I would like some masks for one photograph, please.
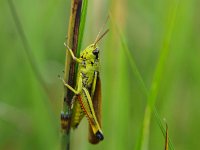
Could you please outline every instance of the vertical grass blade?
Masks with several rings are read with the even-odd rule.
[[[71,6],[71,11],[69,24],[68,31],[68,35],[67,44],[72,50],[75,55],[76,53],[76,57],[80,56],[80,51],[85,24],[86,17],[87,11],[87,5],[88,1],[87,0],[81,1],[83,0],[73,0]],[[64,114],[68,115],[70,117],[67,119],[67,123],[68,122],[66,126],[62,127],[61,145],[61,149],[65,150],[69,150],[70,148],[70,131],[71,127],[70,126],[71,118],[70,114],[72,113],[71,106],[71,102],[73,95],[71,91],[66,88],[65,88],[64,92],[63,103],[63,110]],[[64,79],[70,86],[75,87],[76,79],[76,70],[77,70],[74,62],[72,60],[71,62],[71,57],[68,52],[68,50],[66,50],[66,54],[65,71]],[[61,119],[61,124],[63,121],[61,117]]]
[[[82,44],[82,40],[83,38],[85,25],[87,12],[88,2],[88,0],[83,0],[82,8],[81,13],[81,17],[79,31],[78,40],[78,44],[76,52],[76,56],[79,57],[80,55],[81,48]],[[76,76],[77,71],[78,67],[77,63],[76,65],[75,76]]]
[[[82,43],[83,35],[84,35],[84,31],[86,20],[87,10],[88,4],[88,0],[84,0],[83,3],[81,14],[81,18],[79,31],[78,42],[77,53],[77,57],[79,57]]]
[[[50,116],[54,116],[54,115],[49,108],[50,108],[49,103],[49,101],[47,101],[51,99],[51,98],[49,94],[48,87],[45,81],[39,68],[39,65],[36,60],[33,54],[32,55],[32,50],[27,37],[23,28],[22,24],[18,15],[17,8],[16,9],[14,2],[13,4],[13,0],[8,0],[8,4],[14,21],[18,32],[21,39],[22,43],[23,46],[27,57],[31,67],[35,76],[45,93],[48,98],[49,99],[48,100],[44,100],[46,106],[49,106],[49,107],[45,107],[50,110],[47,111],[52,115]],[[54,122],[53,119],[52,122]]]
[[[132,57],[126,41],[125,37],[121,31],[117,26],[115,22],[113,22],[112,16],[111,12],[110,14],[111,20],[114,25],[115,29],[115,32],[116,30],[120,38],[120,43],[121,41],[122,48],[125,54],[128,59],[126,60],[128,60],[131,67],[131,69],[133,73],[138,80],[137,80],[141,86],[141,90],[142,90],[146,97],[148,97],[149,93],[149,92],[140,73],[134,60],[133,57]],[[158,113],[157,109],[154,105],[153,107],[153,113],[157,123],[164,137],[165,137],[166,131],[164,125],[162,124],[162,120]],[[171,140],[169,136],[168,135],[169,142],[169,146],[171,150],[175,149],[174,148],[174,147]],[[141,140],[142,139],[138,140],[141,141]],[[141,134],[141,136],[140,139],[142,136]],[[138,145],[137,148],[138,150]],[[139,146],[139,143],[138,144]]]
[[[148,90],[140,73],[137,67],[135,62],[130,53],[130,51],[127,45],[126,40],[124,36],[120,31],[119,29],[116,31],[120,32],[119,35],[121,43],[121,44],[123,47],[123,51],[125,52],[126,56],[127,57],[133,73],[136,77],[138,80],[140,86],[141,84],[141,88],[146,97],[148,97]],[[153,114],[158,125],[164,137],[165,137],[166,131],[163,124],[162,125],[162,120],[158,113],[157,108],[154,106],[153,110]],[[169,142],[169,146],[171,150],[175,149],[174,148],[173,144],[169,136],[168,135]]]
[[[32,67],[33,71],[35,74],[35,75],[39,82],[42,86],[46,93],[48,93],[48,88],[43,78],[39,69],[39,67],[35,60],[35,58],[33,56],[31,48],[27,38],[21,22],[19,18],[17,10],[15,6],[15,5],[12,0],[8,0],[9,7],[12,14],[13,19],[15,23],[16,27],[20,37],[26,54],[31,67]]]
[[[150,123],[152,110],[153,110],[156,100],[159,89],[160,84],[162,77],[165,65],[169,51],[170,50],[169,47],[171,40],[172,35],[174,26],[175,25],[176,15],[178,7],[179,1],[175,1],[175,3],[172,7],[170,11],[168,20],[167,25],[168,25],[167,27],[166,34],[164,39],[163,46],[161,50],[161,54],[155,71],[154,76],[151,87],[150,92],[148,96],[148,100],[147,105],[145,111],[144,119],[143,123],[143,127],[141,135],[141,139],[140,141],[137,149],[145,150],[148,149],[149,133]]]

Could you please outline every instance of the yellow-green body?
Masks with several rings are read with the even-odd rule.
[[[93,96],[95,85],[92,88],[92,84],[95,84],[96,82],[95,73],[98,74],[99,72],[99,58],[96,59],[96,57],[92,52],[97,48],[98,50],[98,47],[94,47],[94,45],[92,44],[89,46],[84,50],[82,52],[79,59],[83,62],[81,63],[79,63],[78,68],[77,79],[76,90],[79,85],[79,84],[83,84],[83,88],[84,86],[89,92],[91,95],[92,93],[91,99]],[[75,96],[74,99],[75,101],[73,110],[71,126],[74,128],[76,128],[84,116],[85,115],[81,107],[80,103],[77,99],[77,96]],[[80,93],[80,94],[83,101],[87,101],[88,98],[87,98],[83,92]],[[82,83],[79,81],[82,80]],[[91,93],[91,89],[93,92]]]
[[[98,47],[93,45],[92,43],[91,45],[86,48],[86,49],[81,52],[80,57],[79,59],[83,62],[81,63],[79,63],[78,67],[78,71],[77,82],[78,84],[82,73],[82,78],[83,86],[88,89],[91,88],[92,84],[94,80],[94,74],[95,72],[99,72],[99,58],[98,56],[93,54],[94,49],[95,50],[96,50],[100,49]]]
[[[79,124],[83,117],[86,116],[88,120],[94,134],[99,140],[103,140],[103,135],[94,110],[92,100],[95,90],[97,77],[99,74],[99,49],[96,44],[91,44],[85,50],[84,49],[80,55],[80,58],[76,58],[73,53],[71,49],[68,47],[68,49],[73,59],[78,63],[78,67],[77,80],[75,89],[74,89],[63,81],[65,85],[66,86],[72,91],[75,93],[75,94],[72,101],[73,101],[73,110],[72,115],[71,126],[72,128],[76,128]]]

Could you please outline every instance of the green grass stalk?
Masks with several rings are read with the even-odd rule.
[[[150,90],[150,92],[147,99],[147,105],[145,111],[143,123],[143,126],[141,135],[141,139],[139,142],[137,149],[142,150],[146,150],[148,149],[149,135],[149,131],[152,111],[155,106],[155,104],[159,89],[165,66],[166,61],[170,50],[169,46],[171,41],[173,31],[174,25],[175,27],[176,16],[178,8],[179,1],[175,1],[175,3],[172,7],[169,14],[168,18],[166,34],[164,39],[163,46],[161,50],[161,54],[159,59],[157,65],[154,75],[152,83]]]
[[[142,91],[143,89],[143,92],[148,99],[149,95],[149,91],[146,86],[142,77],[139,71],[135,62],[130,53],[130,51],[127,45],[125,37],[121,31],[114,22],[113,18],[111,13],[110,12],[111,20],[114,24],[115,29],[120,38],[121,44],[126,55],[127,59],[128,60],[131,67],[131,69],[138,80],[138,81],[141,86]],[[162,120],[158,113],[157,109],[153,104],[152,108],[147,107],[145,111],[145,118],[149,118],[148,119],[144,119],[142,133],[139,138],[140,138],[136,146],[136,149],[141,149],[142,142],[143,136],[143,134],[147,135],[150,133],[148,133],[149,131],[148,130],[144,131],[143,130],[149,127],[150,123],[151,113],[152,110],[151,109],[153,109],[153,114],[159,127],[160,128],[162,133],[165,138],[166,134],[166,131],[163,124],[162,125]],[[174,147],[170,138],[171,137],[168,137],[169,141],[169,146],[171,150],[174,150]],[[170,29],[170,37],[168,34],[167,42],[169,45],[169,39],[171,36],[172,29],[171,24]],[[175,15],[173,12],[173,17],[175,17]],[[176,7],[174,11],[177,9]],[[175,19],[176,18],[172,18],[172,19]],[[173,20],[173,24],[174,22],[174,20]],[[164,52],[167,53],[169,52]],[[166,55],[167,57],[167,54]]]
[[[74,54],[76,54],[76,58],[80,55],[80,51],[82,40],[85,23],[86,18],[87,6],[87,0],[81,1],[83,0],[73,0],[71,6],[71,11],[68,29],[67,40],[66,44],[71,48]],[[70,124],[71,120],[71,116],[70,116],[72,112],[71,107],[71,102],[73,95],[73,93],[69,90],[66,89],[68,88],[64,88],[63,101],[63,113],[69,115],[68,121],[68,125],[64,128],[62,128],[61,145],[61,149],[64,150],[69,150],[70,148],[70,131],[71,127]],[[69,55],[68,50],[66,50],[66,54],[65,69],[64,79],[70,86],[75,87],[76,79],[76,64],[71,60],[71,56]]]

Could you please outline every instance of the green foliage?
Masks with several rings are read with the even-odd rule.
[[[84,0],[82,6],[83,4],[81,14],[80,26],[79,31],[78,44],[78,45],[76,53],[76,57],[78,57],[79,59],[81,49],[83,36],[84,32],[86,19],[87,11],[88,4],[88,0]],[[77,73],[78,66],[77,64],[76,67],[76,71]]]
[[[162,124],[162,118],[166,118],[169,127],[170,149],[185,150],[199,148],[200,131],[198,118],[200,113],[199,106],[200,89],[199,52],[200,45],[199,40],[199,2],[195,0],[182,0],[177,8],[177,1],[156,0],[152,1],[131,0],[125,1],[90,1],[84,0],[78,49],[82,49],[81,45],[86,46],[93,42],[110,9],[122,34],[117,33],[112,23],[107,25],[110,31],[100,43],[101,55],[101,74],[103,101],[103,131],[106,139],[98,145],[90,145],[87,140],[88,129],[87,121],[83,120],[77,130],[71,132],[71,149],[91,150],[114,149],[137,149],[138,143],[144,144],[148,140],[148,149],[158,150],[163,149],[165,139],[162,134],[166,132]],[[27,55],[9,8],[7,1],[0,1],[0,68],[1,72],[0,79],[0,149],[23,150],[32,149],[42,150],[59,149],[59,142],[61,99],[63,91],[63,85],[57,78],[57,74],[62,74],[65,58],[65,49],[64,45],[70,10],[70,1],[28,1],[22,0],[15,3],[22,26],[31,49],[31,57]],[[44,88],[30,63],[32,57],[47,88]],[[147,104],[148,105],[147,126],[144,127],[144,117]],[[141,134],[144,128],[150,134]],[[151,117],[151,112],[154,113],[155,118]]]
[[[86,20],[87,10],[88,4],[88,0],[84,0],[82,6],[83,4],[82,9],[82,10],[81,14],[82,12],[81,17],[80,27],[79,34],[78,42],[78,46],[77,55],[78,53],[77,57],[79,57],[82,43],[83,36],[85,27]]]
[[[161,54],[160,54],[158,63],[157,63],[153,78],[152,84],[151,85],[150,92],[147,99],[147,105],[145,109],[145,110],[142,133],[141,138],[141,142],[140,140],[137,149],[141,149],[143,150],[148,149],[149,135],[150,124],[152,111],[155,105],[155,104],[160,87],[162,76],[163,78],[163,73],[170,49],[169,46],[171,42],[172,35],[174,26],[176,19],[176,15],[179,1],[175,1],[173,5],[172,4],[172,9],[170,13],[169,11],[169,17],[166,19],[169,19],[166,24],[167,24],[166,35],[164,35],[164,40],[163,45],[161,50]],[[171,147],[169,148],[173,149],[175,148]],[[171,144],[170,142],[170,146],[172,146]]]

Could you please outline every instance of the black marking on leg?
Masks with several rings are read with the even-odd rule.
[[[104,138],[103,134],[98,130],[95,135],[96,136],[98,140],[102,141]]]
[[[71,115],[71,114],[66,112],[65,114],[62,110],[61,114],[60,119],[61,117],[61,125],[62,129],[67,129]]]

